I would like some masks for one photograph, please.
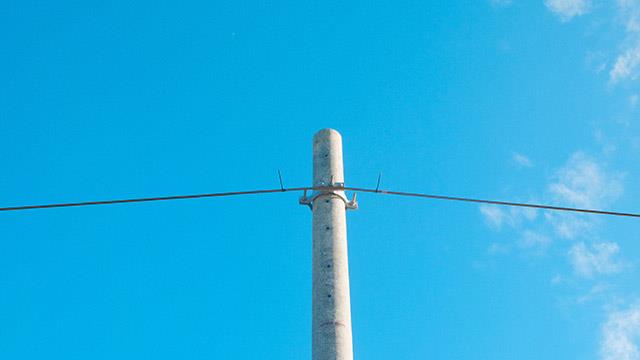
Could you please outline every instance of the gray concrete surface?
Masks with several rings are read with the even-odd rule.
[[[327,191],[315,195],[312,205],[313,217],[313,258],[312,333],[312,360],[353,360],[348,260],[346,217],[346,205],[343,191]],[[313,186],[331,186],[344,183],[344,179],[341,135],[333,129],[324,129],[315,134],[313,141]]]

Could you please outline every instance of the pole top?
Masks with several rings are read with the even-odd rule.
[[[342,146],[342,137],[338,131],[330,128],[320,129],[314,136],[313,141],[313,183],[314,191],[308,197],[306,191],[300,199],[300,203],[311,206],[316,199],[321,196],[326,196],[337,197],[343,200],[347,209],[357,209],[357,202],[355,196],[352,200],[348,200],[344,192],[344,176]]]
[[[330,128],[325,128],[320,130],[314,135],[314,139],[337,137],[341,140],[342,136],[341,135],[337,130]]]

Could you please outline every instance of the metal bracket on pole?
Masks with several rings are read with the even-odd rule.
[[[312,191],[310,195],[307,195],[306,189],[303,194],[299,199],[299,203],[302,205],[308,205],[310,209],[313,209],[313,203],[318,197],[327,195],[331,197],[337,197],[341,199],[345,204],[346,210],[354,210],[358,208],[357,198],[357,194],[354,193],[353,197],[350,201],[346,195],[343,189],[344,187],[344,183],[333,183],[327,185],[323,184]]]

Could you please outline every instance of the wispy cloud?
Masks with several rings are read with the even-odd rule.
[[[528,249],[533,251],[539,255],[544,254],[545,250],[551,243],[551,238],[541,233],[536,232],[531,230],[526,230],[522,232],[522,236],[518,243],[521,248]]]
[[[567,163],[556,172],[555,181],[549,185],[549,191],[554,197],[556,201],[568,205],[588,208],[592,207],[607,206],[618,198],[623,193],[622,178],[622,174],[618,173],[611,173],[607,172],[603,165],[581,152],[576,152],[571,157]]]
[[[609,73],[611,82],[616,83],[622,80],[636,80],[640,75],[640,43],[635,46],[630,48],[629,48],[623,53],[618,56],[613,67]]]
[[[609,60],[606,54],[602,51],[591,51],[587,53],[585,61],[587,68],[594,72],[594,73],[599,74],[606,70],[608,68],[608,64]]]
[[[509,251],[509,246],[501,243],[494,242],[488,247],[487,252],[491,255],[503,254],[507,254]]]
[[[609,291],[610,286],[605,283],[598,283],[590,288],[588,292],[577,299],[577,303],[583,304],[591,301],[595,299],[600,295],[604,294],[608,289]]]
[[[547,8],[560,17],[560,19],[564,22],[571,20],[574,17],[582,15],[588,12],[591,8],[591,4],[589,0],[545,0],[545,4]]]
[[[603,240],[599,233],[599,221],[592,216],[544,211],[540,217],[537,212],[529,213],[516,209],[485,205],[480,207],[480,211],[488,225],[493,228],[506,228],[514,231],[514,241],[492,242],[486,252],[492,256],[512,256],[518,250],[528,254],[564,254],[571,271],[554,275],[550,282],[553,287],[576,290],[580,293],[570,296],[569,303],[584,307],[594,303],[611,301],[612,291],[617,287],[611,284],[633,265],[626,261],[620,245],[616,242]],[[575,152],[553,173],[540,196],[544,201],[564,206],[596,208],[608,208],[622,195],[624,175],[610,168],[601,160],[581,152]],[[640,305],[627,310],[610,313],[602,329],[600,352],[603,360],[640,360]],[[555,241],[556,237],[566,241]]]
[[[522,154],[515,152],[513,153],[512,154],[512,160],[517,164],[520,166],[525,167],[533,167],[533,162],[526,156]]]
[[[638,347],[638,343],[640,339],[640,305],[635,305],[625,310],[611,312],[602,328],[601,355],[603,360],[636,360],[640,359],[640,351]]]
[[[493,228],[500,228],[504,221],[505,215],[504,211],[500,208],[496,206],[485,205],[480,206],[480,211],[484,218],[487,224]]]
[[[626,80],[637,80],[640,76],[640,0],[617,0],[618,23],[625,29],[626,37],[621,43],[621,49],[609,73],[609,78],[611,85]]]
[[[515,228],[519,226],[524,221],[532,221],[537,217],[537,213],[536,209],[528,208],[516,208],[514,207],[506,209],[496,205],[480,205],[480,211],[488,225],[493,228],[498,229],[505,225]]]
[[[554,244],[554,238],[573,240],[573,243],[558,243],[558,247],[565,247],[569,262],[574,270],[574,274],[580,278],[593,278],[598,275],[612,274],[624,270],[620,254],[620,249],[618,243],[601,241],[598,234],[598,220],[593,217],[577,214],[544,211],[542,216],[538,218],[538,212],[533,209],[519,208],[508,208],[491,205],[481,205],[480,210],[487,225],[494,229],[508,228],[516,232],[516,240],[512,244],[494,245],[488,250],[489,254],[505,253],[504,249],[518,248],[524,251],[541,254]],[[623,174],[611,170],[602,162],[581,152],[576,152],[552,175],[542,198],[548,202],[564,206],[591,208],[607,208],[623,194]]]
[[[576,152],[570,158],[555,174],[553,180],[548,186],[548,190],[553,202],[560,205],[587,208],[598,208],[607,207],[620,197],[623,192],[622,174],[608,170],[602,163],[581,152]],[[582,235],[589,234],[594,225],[592,218],[574,214],[545,213],[545,218],[553,227],[557,235],[566,239],[574,239]]]
[[[616,257],[620,249],[617,243],[611,242],[606,242],[593,244],[589,247],[582,242],[578,242],[569,250],[568,254],[575,273],[581,277],[590,278],[598,274],[611,274],[620,272],[623,266],[621,262]]]
[[[569,213],[555,213],[547,212],[545,214],[545,218],[548,224],[551,225],[556,235],[563,239],[575,239],[580,237],[584,237],[592,233],[594,226],[593,221],[583,216]]]
[[[619,16],[624,26],[626,31],[632,33],[636,32],[640,32],[640,0],[617,0],[617,7],[619,12]]]
[[[631,81],[640,79],[640,0],[617,0],[615,1],[600,2],[599,8],[609,8],[614,14],[609,22],[615,25],[616,31],[622,31],[622,37],[616,33],[617,40],[605,42],[615,44],[615,55],[610,57],[604,53],[609,53],[612,49],[587,53],[587,65],[598,74],[608,69],[609,85],[615,85],[624,81]],[[592,0],[545,0],[544,2],[547,8],[559,17],[562,22],[566,22],[578,16],[586,14],[592,10]]]

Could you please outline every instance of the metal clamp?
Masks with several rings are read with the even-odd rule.
[[[353,197],[350,201],[347,197],[344,191],[339,189],[344,188],[344,183],[331,183],[333,184],[326,185],[322,184],[314,189],[308,197],[306,189],[303,194],[299,199],[299,204],[304,205],[308,205],[310,209],[313,209],[313,203],[318,197],[326,195],[333,196],[340,198],[345,204],[345,208],[348,210],[354,210],[358,208],[357,198],[357,194],[354,193]]]

